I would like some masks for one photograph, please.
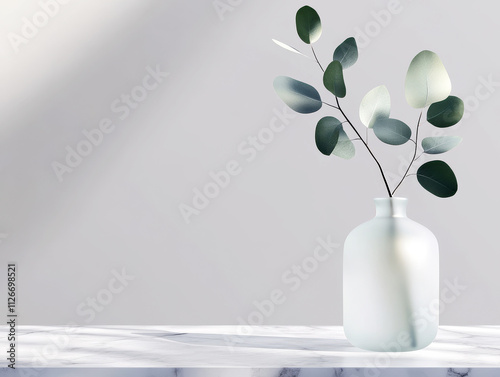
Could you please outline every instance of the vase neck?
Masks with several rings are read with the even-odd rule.
[[[393,197],[391,198],[378,198],[374,199],[376,208],[376,217],[406,217],[406,213],[407,199],[399,197]]]

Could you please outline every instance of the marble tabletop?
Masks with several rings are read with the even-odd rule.
[[[500,326],[478,326],[472,327],[442,326],[435,341],[426,349],[410,352],[391,352],[379,353],[360,350],[350,345],[344,335],[342,327],[321,326],[127,326],[71,327],[30,326],[20,326],[16,329],[18,334],[17,353],[17,366],[27,368],[103,368],[242,368],[409,368],[500,368]],[[0,330],[1,339],[5,340],[7,328],[3,326]],[[1,357],[0,368],[7,368],[6,359]]]

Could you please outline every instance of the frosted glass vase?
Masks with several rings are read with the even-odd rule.
[[[366,350],[394,352],[417,350],[425,347],[433,341],[437,333],[439,304],[439,252],[436,237],[426,228],[406,216],[407,198],[375,198],[376,213],[375,217],[352,230],[346,239],[344,247],[343,287],[344,325],[345,335],[352,345]]]

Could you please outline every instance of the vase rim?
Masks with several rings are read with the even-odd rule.
[[[403,200],[407,201],[409,199],[405,197],[377,197],[373,199],[378,201],[389,200]]]

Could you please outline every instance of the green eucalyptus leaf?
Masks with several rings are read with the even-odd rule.
[[[441,136],[439,137],[427,137],[422,140],[422,148],[424,149],[424,153],[429,154],[438,154],[446,152],[452,149],[461,143],[462,138],[458,136]]]
[[[335,147],[339,138],[340,130],[342,130],[342,123],[337,119],[331,116],[327,116],[322,118],[317,124],[315,132],[315,137],[316,145],[320,152],[324,154],[329,156],[331,154]]]
[[[378,139],[387,144],[394,145],[400,145],[406,143],[410,139],[411,135],[411,129],[403,122],[399,120],[391,118],[380,118],[375,121],[373,128],[374,132]]]
[[[274,88],[279,97],[293,110],[299,113],[312,113],[318,110],[322,107],[322,102],[318,91],[313,87],[300,81],[284,76],[277,76],[273,83]]]
[[[342,66],[340,62],[334,59],[328,66],[324,73],[323,78],[323,82],[326,89],[333,93],[337,97],[341,98],[345,97],[346,93],[346,89],[344,81],[343,74]]]
[[[436,196],[444,198],[453,196],[457,192],[458,188],[457,180],[453,171],[445,162],[438,160],[427,162],[420,166],[417,172],[417,179],[423,188]]]
[[[381,85],[371,90],[365,95],[360,104],[359,113],[360,120],[366,127],[371,128],[378,119],[385,118],[389,118],[390,114],[391,104],[390,95],[385,85]]]
[[[423,108],[435,102],[441,101],[448,97],[451,91],[451,83],[447,72],[443,64],[437,54],[428,50],[424,50],[415,56],[411,62],[406,76],[405,85],[405,94],[408,104],[415,108]]]
[[[442,101],[431,104],[427,112],[427,121],[433,125],[437,127],[442,128],[453,126],[461,120],[464,113],[464,105],[463,101],[459,98],[454,96],[449,96]]]
[[[358,57],[358,51],[356,41],[354,37],[349,37],[336,48],[334,52],[333,59],[339,61],[344,69],[348,68],[353,65],[357,61]]]
[[[296,18],[296,26],[297,32],[301,40],[307,44],[311,44],[317,41],[320,37],[322,32],[321,21],[319,16],[317,12],[312,8],[308,6],[304,6],[297,11]]]
[[[352,158],[355,154],[355,149],[354,145],[344,130],[341,128],[338,141],[332,153],[332,154],[347,160]]]

